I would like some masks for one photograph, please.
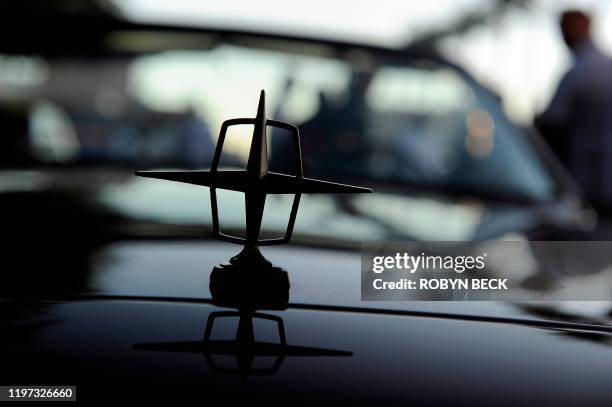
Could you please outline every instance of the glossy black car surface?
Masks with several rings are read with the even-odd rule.
[[[112,244],[100,256],[90,280],[92,295],[55,294],[32,299],[5,299],[2,303],[4,380],[13,383],[56,383],[77,385],[80,400],[116,399],[118,393],[148,399],[192,397],[203,402],[253,400],[357,404],[390,401],[455,404],[496,403],[503,394],[503,404],[574,405],[607,405],[611,396],[607,372],[612,362],[610,316],[596,313],[606,309],[605,304],[590,304],[582,314],[564,311],[553,304],[455,303],[364,303],[359,301],[359,255],[319,249],[278,248],[265,251],[269,258],[287,267],[291,281],[290,301],[286,308],[239,314],[232,308],[214,306],[208,291],[208,270],[235,252],[222,243],[151,242],[138,241]],[[208,324],[210,337],[205,339]]]

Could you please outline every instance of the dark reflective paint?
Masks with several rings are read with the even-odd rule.
[[[361,267],[359,252],[309,248],[287,245],[262,249],[265,256],[288,271],[290,282],[290,303],[295,304],[316,305],[340,307],[355,307],[378,310],[432,312],[489,317],[514,318],[612,325],[612,320],[607,314],[612,308],[610,302],[565,302],[553,303],[539,302],[531,306],[499,302],[445,302],[423,301],[399,302],[361,302]],[[132,241],[112,244],[100,251],[92,268],[88,291],[104,295],[163,297],[210,299],[209,276],[213,267],[238,253],[239,246],[214,241],[192,242],[173,242]],[[591,283],[591,277],[583,276],[582,285],[601,283],[595,278]],[[180,259],[180,267],[176,267],[176,259]],[[548,312],[542,312],[544,306]]]
[[[94,201],[86,191],[60,190],[7,192],[1,194],[3,232],[8,236],[3,255],[4,272],[0,292],[1,297],[47,298],[68,294],[97,293],[111,295],[150,296],[192,298],[209,298],[208,281],[210,270],[239,252],[238,246],[207,240],[136,240],[132,234],[146,236],[151,225],[137,223],[120,216]],[[291,302],[316,305],[350,306],[508,317],[526,317],[536,319],[565,319],[564,313],[537,314],[511,305],[498,303],[468,304],[422,302],[402,303],[361,303],[360,298],[360,261],[358,252],[306,247],[292,244],[283,247],[265,248],[264,253],[272,262],[288,270],[291,281]],[[610,324],[610,303],[586,303],[576,308],[570,303],[556,304],[552,308],[563,308],[571,314],[584,314],[589,320],[596,316],[598,323]],[[168,227],[164,229],[164,234],[185,233],[185,229]],[[572,316],[571,321],[581,320],[580,316]],[[198,236],[206,231],[194,229]],[[76,183],[74,179],[65,179],[70,184]]]
[[[287,397],[304,402],[337,401],[348,403],[370,403],[392,401],[464,404],[496,403],[520,405],[610,405],[612,389],[609,385],[609,368],[612,364],[612,348],[601,341],[584,340],[585,332],[539,328],[498,323],[432,318],[300,310],[270,311],[266,313],[282,320],[287,342],[301,350],[314,348],[350,352],[353,356],[339,357],[311,352],[285,358],[277,370],[267,375],[238,375],[222,374],[208,364],[204,355],[197,352],[141,351],[133,346],[144,343],[197,342],[202,339],[208,316],[218,308],[205,304],[149,301],[94,300],[69,302],[3,302],[0,307],[8,328],[2,335],[3,382],[26,383],[62,383],[77,384],[81,401],[90,398],[113,399],[113,392],[125,391],[135,398],[193,397],[206,403],[219,397],[228,400],[265,398],[274,400]],[[254,335],[259,340],[279,344],[276,328],[268,320],[253,320]],[[236,333],[237,321],[229,319],[223,323],[216,323],[211,335],[216,340],[232,339]],[[216,364],[231,368],[236,366],[234,358],[217,355]],[[253,359],[253,365],[264,369],[275,363],[272,357]],[[609,341],[610,333],[593,333]]]

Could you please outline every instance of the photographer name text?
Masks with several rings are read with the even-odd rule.
[[[487,252],[477,256],[449,256],[418,254],[420,255],[412,255],[408,253],[397,253],[390,256],[376,256],[372,258],[372,266],[371,271],[382,278],[375,278],[372,283],[375,290],[502,290],[508,290],[508,278],[487,278],[474,273],[483,273],[486,267]],[[398,272],[407,273],[411,278],[394,278],[390,282],[381,277],[384,272],[386,276],[392,275],[396,277]],[[456,276],[446,277],[436,276],[436,273],[454,274]]]

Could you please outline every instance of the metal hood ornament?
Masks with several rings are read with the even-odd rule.
[[[296,126],[280,121],[265,119],[265,93],[262,89],[256,118],[242,118],[226,120],[222,125],[210,171],[201,170],[183,171],[137,171],[135,175],[211,187],[210,191],[213,223],[213,235],[221,240],[244,245],[244,249],[230,260],[231,265],[249,268],[261,268],[272,267],[271,263],[260,254],[259,247],[286,243],[290,241],[296,217],[300,199],[302,193],[371,193],[371,189],[307,178],[303,176],[299,131]],[[241,238],[220,233],[216,193],[217,188],[243,192],[245,196],[246,224],[246,238]],[[246,171],[226,171],[218,169],[221,154],[227,130],[232,125],[254,125],[254,129]],[[270,172],[268,167],[266,126],[276,127],[290,131],[293,139],[293,151],[297,170],[293,176]],[[284,237],[273,239],[260,239],[259,236],[267,194],[295,194],[287,228]]]

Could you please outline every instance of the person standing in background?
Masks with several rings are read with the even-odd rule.
[[[549,106],[535,120],[535,125],[563,163],[567,166],[587,197],[597,209],[612,210],[612,59],[599,50],[593,42],[591,36],[591,19],[585,12],[574,10],[562,12],[560,20],[561,32],[565,43],[573,54],[574,62],[572,66],[562,79]]]

